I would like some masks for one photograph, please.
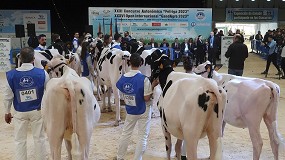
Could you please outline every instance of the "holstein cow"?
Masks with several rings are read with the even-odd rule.
[[[274,155],[274,160],[279,160],[278,155],[280,151],[279,149],[282,148],[284,149],[284,141],[282,137],[279,133],[277,129],[277,109],[279,101],[280,89],[278,85],[270,81],[265,80],[256,78],[252,78],[236,76],[228,74],[219,74],[214,70],[212,71],[211,63],[208,61],[196,67],[195,71],[197,74],[202,73],[202,77],[211,77],[217,82],[219,86],[224,88],[227,93],[227,100],[224,118],[223,130],[224,130],[225,124],[228,123],[233,126],[241,128],[248,128],[250,136],[253,146],[253,160],[259,160],[263,144],[262,139],[260,132],[260,124],[262,119],[263,119],[268,129],[272,151]]]
[[[90,81],[84,77],[79,77],[75,71],[67,66],[63,61],[54,57],[48,65],[52,68],[55,73],[59,78],[52,78],[48,83],[46,87],[46,91],[44,94],[42,102],[42,114],[50,146],[51,155],[53,160],[61,160],[61,151],[62,141],[64,137],[69,159],[78,160],[84,160],[88,159],[90,141],[94,126],[98,121],[100,117],[100,107],[93,94]]]
[[[141,72],[143,74],[148,77],[151,77],[151,54],[155,52],[156,52],[160,53],[161,51],[160,50],[156,48],[153,48],[149,50],[144,50],[140,55],[142,59],[142,64],[139,69]],[[161,94],[162,94],[162,90],[160,85],[158,85],[154,88],[153,93],[153,97],[152,104],[153,110],[152,117],[155,117],[154,110],[156,107],[157,109],[157,103]]]
[[[50,49],[43,51],[35,50],[35,55],[34,66],[38,68],[44,69],[45,64],[49,61],[54,57],[62,57],[63,59],[63,56],[59,54],[58,50],[56,49]],[[21,60],[19,56],[18,58],[18,66],[22,65],[21,64]]]
[[[199,139],[207,135],[210,143],[210,159],[215,160],[222,160],[222,144],[221,140],[222,134],[222,124],[223,114],[226,98],[226,92],[220,87],[218,87],[215,81],[192,74],[178,72],[174,72],[172,66],[170,59],[165,55],[158,55],[152,54],[152,74],[153,78],[159,77],[159,79],[163,92],[158,104],[161,117],[162,129],[165,137],[166,143],[167,159],[170,159],[171,149],[171,134],[178,138],[175,148],[177,158],[181,160],[181,146],[182,140],[185,140],[186,146],[187,158],[193,160],[197,160],[197,146]]]
[[[123,51],[119,49],[114,48],[112,49],[108,48],[104,48],[101,53],[99,60],[98,60],[96,68],[98,72],[98,75],[100,79],[102,84],[106,85],[109,89],[108,90],[108,97],[111,97],[110,96],[110,92],[112,87],[115,99],[116,111],[116,119],[114,125],[114,126],[118,126],[120,121],[121,121],[120,114],[120,108],[119,91],[116,86],[116,84],[119,79],[123,73],[124,70],[128,70],[129,68],[126,60],[130,57],[130,53],[127,51]],[[101,112],[112,111],[111,107],[110,98],[109,98],[108,105],[108,110],[105,104],[105,100],[106,94],[105,92],[103,95],[103,111]]]

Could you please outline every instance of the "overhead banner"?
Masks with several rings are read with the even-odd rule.
[[[25,31],[25,36],[27,40],[27,24],[31,23],[35,24],[35,29],[36,35],[43,34],[47,35],[47,44],[51,43],[50,42],[51,33],[50,12],[49,10],[0,10],[0,38],[12,38],[12,48],[19,48],[20,46],[20,40],[14,38],[16,37],[15,32],[15,25],[24,25]],[[21,42],[23,43],[27,43],[26,39],[25,42]]]
[[[199,35],[202,35],[204,37],[208,37],[211,31],[212,17],[212,9],[200,8],[119,8],[97,7],[89,7],[89,25],[93,25],[93,33],[96,34],[99,30],[105,34],[114,34],[117,30],[121,35],[125,31],[129,31],[131,36],[137,39],[143,38],[146,40],[153,38],[157,41],[161,41],[165,38],[168,40],[173,41],[176,37],[180,39],[189,38],[195,38]]]
[[[5,72],[11,70],[10,56],[11,40],[10,38],[0,38],[0,72]]]
[[[226,21],[229,22],[277,22],[278,18],[278,9],[276,8],[227,8],[226,11]]]

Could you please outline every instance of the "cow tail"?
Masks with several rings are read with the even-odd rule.
[[[81,154],[79,140],[77,133],[77,105],[75,91],[75,87],[71,80],[66,80],[66,86],[68,90],[70,95],[71,109],[72,116],[73,132],[71,136],[71,141],[72,147],[71,151],[72,159],[75,160],[80,160],[81,158]]]
[[[225,109],[226,101],[226,94],[225,90],[221,87],[219,87],[215,84],[216,85],[211,85],[213,86],[212,89],[216,97],[218,102],[217,107],[216,105],[214,109],[216,113],[217,111],[217,117],[219,118],[220,132],[219,132],[220,134],[217,140],[217,148],[215,156],[215,160],[222,160],[223,154],[222,137],[222,127],[224,114],[223,114]]]
[[[285,155],[285,141],[281,134],[278,132],[277,115],[279,100],[280,94],[280,90],[279,86],[275,84],[272,84],[268,86],[270,87],[272,96],[271,101],[268,108],[267,107],[267,117],[268,115],[270,119],[275,120],[272,122],[273,134],[274,138],[273,138],[276,144],[277,143],[278,145],[278,159],[282,159],[281,156],[281,155]]]

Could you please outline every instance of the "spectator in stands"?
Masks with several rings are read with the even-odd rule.
[[[214,32],[211,32],[209,37],[208,40],[208,59],[214,66],[216,63],[216,55],[218,51],[218,47],[219,41],[218,37],[214,35]]]
[[[196,46],[197,47],[196,52],[196,66],[198,66],[200,64],[204,63],[206,54],[206,46],[204,42],[202,41],[202,37],[200,34],[197,39]]]
[[[33,50],[40,50],[41,51],[46,50],[46,35],[42,34],[41,33],[38,37],[38,41],[39,43],[38,47],[37,47]]]
[[[151,38],[149,43],[147,44],[150,46],[152,47],[150,48],[158,48],[158,43],[154,41],[154,38]]]
[[[255,37],[256,40],[258,41],[262,41],[263,39],[263,37],[260,31],[259,30]]]
[[[229,46],[227,52],[226,50],[225,57],[230,59],[229,60],[228,74],[232,74],[237,76],[241,76],[243,75],[244,63],[245,60],[248,56],[248,49],[246,45],[242,43],[242,39],[243,40],[240,34],[236,34],[234,37],[234,42]]]
[[[177,37],[176,39],[175,37],[175,41],[172,43],[171,48],[175,49],[174,50],[174,59],[176,59],[180,58],[181,45],[180,44]]]
[[[277,75],[282,74],[282,72],[280,70],[278,65],[277,64],[277,52],[276,41],[273,40],[273,36],[271,35],[269,35],[268,38],[268,43],[266,44],[262,44],[266,46],[265,47],[269,48],[269,54],[267,60],[266,68],[264,72],[260,73],[263,74],[268,74],[268,72],[271,62],[272,62],[274,66],[275,66],[278,71]]]
[[[160,43],[160,47],[169,47],[169,44],[165,38],[164,38],[161,44]]]
[[[181,43],[181,51],[180,52],[182,53],[182,57],[186,56],[187,58],[189,54],[190,56],[190,46],[189,41],[186,37],[184,40],[185,41]]]

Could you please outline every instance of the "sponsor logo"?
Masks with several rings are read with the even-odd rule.
[[[94,15],[98,16],[99,14],[99,12],[97,11],[92,11],[91,14]]]
[[[127,93],[132,93],[134,91],[133,86],[131,83],[125,83],[123,86],[123,90]]]
[[[152,26],[161,26],[161,23],[152,23]]]
[[[45,16],[43,15],[38,15],[38,19],[45,19]]]
[[[20,83],[19,84],[23,87],[29,87],[33,85],[34,83],[33,79],[31,78],[33,77],[28,76],[24,76],[20,79]]]
[[[26,16],[25,19],[36,19],[36,17],[34,16]]]
[[[143,22],[142,26],[148,26],[148,24],[144,23]]]
[[[196,24],[197,23],[193,22],[191,24],[192,27],[196,26]]]
[[[46,22],[44,21],[38,21],[38,24],[46,24]]]
[[[103,10],[104,15],[105,14],[109,14],[110,12],[110,10]]]
[[[196,17],[197,20],[204,20],[205,19],[205,15],[204,12],[197,12]]]

